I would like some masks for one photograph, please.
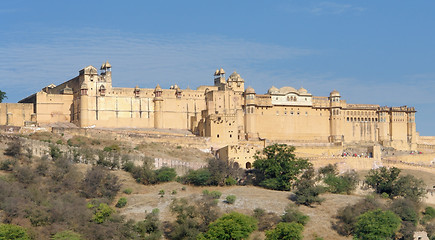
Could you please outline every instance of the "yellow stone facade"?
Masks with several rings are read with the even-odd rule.
[[[343,99],[338,91],[332,91],[329,96],[313,96],[305,88],[296,89],[291,87],[271,88],[264,94],[257,94],[252,87],[245,88],[245,81],[236,71],[227,77],[223,69],[216,70],[213,78],[214,84],[209,86],[200,86],[196,90],[179,88],[175,83],[170,89],[162,89],[158,84],[156,88],[126,88],[112,87],[112,67],[107,61],[101,67],[99,72],[94,66],[89,66],[79,71],[78,76],[57,86],[51,85],[19,102],[23,104],[10,105],[0,104],[0,124],[6,124],[23,126],[27,122],[35,122],[39,125],[61,122],[71,122],[80,127],[129,128],[189,129],[198,136],[207,137],[219,146],[233,145],[245,141],[278,141],[332,143],[351,143],[366,142],[377,143],[403,150],[416,149],[417,137],[415,122],[415,109],[411,107],[383,107],[379,105],[359,104],[349,104]]]

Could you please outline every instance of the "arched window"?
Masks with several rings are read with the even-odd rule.
[[[246,169],[248,169],[252,168],[252,164],[249,162],[247,162],[246,165]]]

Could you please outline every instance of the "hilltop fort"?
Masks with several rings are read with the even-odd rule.
[[[112,87],[112,65],[105,61],[99,70],[91,65],[80,70],[78,76],[58,85],[51,84],[40,91],[16,103],[0,103],[0,125],[23,126],[39,126],[61,122],[71,123],[81,128],[95,127],[100,128],[147,128],[188,130],[200,137],[206,137],[217,146],[224,147],[220,152],[221,157],[238,161],[244,167],[250,167],[250,159],[255,151],[255,144],[260,145],[270,142],[312,143],[325,145],[362,144],[378,145],[395,149],[410,151],[417,149],[418,133],[416,132],[415,109],[407,106],[391,107],[368,104],[348,104],[335,89],[327,96],[314,96],[302,87],[298,89],[286,86],[280,88],[272,87],[264,94],[256,93],[252,87],[245,88],[245,80],[235,71],[228,76],[222,67],[213,73],[213,85],[200,86],[194,90],[189,88],[181,89],[176,83],[168,89],[163,89],[158,85],[154,88],[141,88],[137,86],[133,88]]]

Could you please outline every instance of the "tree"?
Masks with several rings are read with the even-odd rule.
[[[111,173],[106,169],[100,166],[95,166],[87,172],[84,180],[82,186],[82,192],[86,198],[99,198],[104,197],[112,200],[120,189],[120,184],[117,176]]]
[[[285,211],[281,218],[283,222],[294,222],[298,223],[302,225],[306,225],[310,218],[308,217],[310,216],[305,215],[300,211],[299,211],[295,205],[291,204],[289,204],[285,209]]]
[[[258,153],[254,156],[255,160],[253,164],[255,171],[256,183],[263,187],[276,190],[285,190],[287,191],[291,190],[293,184],[303,171],[311,166],[307,159],[300,159],[295,157],[294,152],[295,148],[293,146],[289,146],[285,144],[275,144],[264,148],[262,154]]]
[[[161,227],[161,223],[159,219],[159,209],[153,209],[151,213],[147,214],[144,221],[138,222],[136,226],[137,231],[140,235],[141,239],[154,240],[156,240],[161,239],[162,233]]]
[[[397,215],[390,211],[383,211],[379,209],[367,212],[359,216],[358,221],[356,224],[354,238],[360,240],[384,240],[393,239],[394,235],[399,229],[401,225],[401,219]]]
[[[375,189],[376,192],[380,194],[385,193],[386,193],[390,196],[393,191],[393,186],[394,182],[398,179],[401,170],[395,167],[393,167],[389,169],[385,167],[380,167],[382,168],[374,169],[370,170],[366,178],[365,182],[370,186]]]
[[[352,171],[353,172],[348,172],[343,174],[343,175],[338,176],[338,175],[329,174],[323,179],[324,183],[328,185],[327,190],[328,192],[335,193],[343,193],[350,194],[356,188],[358,181],[358,176],[356,172]]]
[[[20,226],[9,224],[0,224],[0,239],[3,240],[13,240],[17,239],[24,240],[30,240],[30,239],[27,233],[26,229]]]
[[[288,223],[284,222],[280,222],[282,223],[277,224],[276,228],[272,230],[266,231],[266,240],[301,240],[303,239],[302,232],[304,227],[300,224],[295,222]]]
[[[199,239],[204,239],[227,240],[236,240],[247,239],[252,232],[257,229],[257,221],[253,217],[242,214],[235,212],[231,212],[233,213],[226,214],[209,225],[209,229],[204,235],[200,234]]]
[[[163,167],[155,171],[156,173],[156,177],[158,182],[166,182],[173,181],[177,175],[175,170],[176,169],[167,167]]]
[[[373,210],[382,208],[381,203],[377,199],[372,196],[369,196],[352,205],[349,205],[343,208],[338,210],[336,217],[337,221],[333,223],[333,228],[341,235],[347,236],[353,234],[355,229],[355,226],[358,220],[358,217],[363,213]]]
[[[305,171],[296,184],[295,199],[294,199],[297,204],[301,204],[303,205],[310,206],[315,203],[316,203],[320,204],[324,199],[319,196],[320,194],[324,192],[324,187],[315,185],[316,180],[315,182],[314,176],[315,176],[314,170],[311,166],[309,169]]]
[[[0,90],[0,103],[4,101],[3,100],[7,98],[6,93]]]
[[[399,176],[401,170],[394,167],[389,169],[382,167],[374,170],[370,170],[369,174],[366,177],[366,183],[370,186],[374,188],[377,193],[381,194],[386,193],[391,198],[398,197],[402,197],[410,199],[416,202],[420,201],[425,194],[426,193],[424,181],[415,177],[411,175]]]

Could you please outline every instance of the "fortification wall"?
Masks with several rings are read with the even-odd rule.
[[[21,126],[25,126],[26,122],[30,122],[35,120],[36,119],[32,119],[33,109],[33,104],[29,103],[0,103],[0,125]]]

